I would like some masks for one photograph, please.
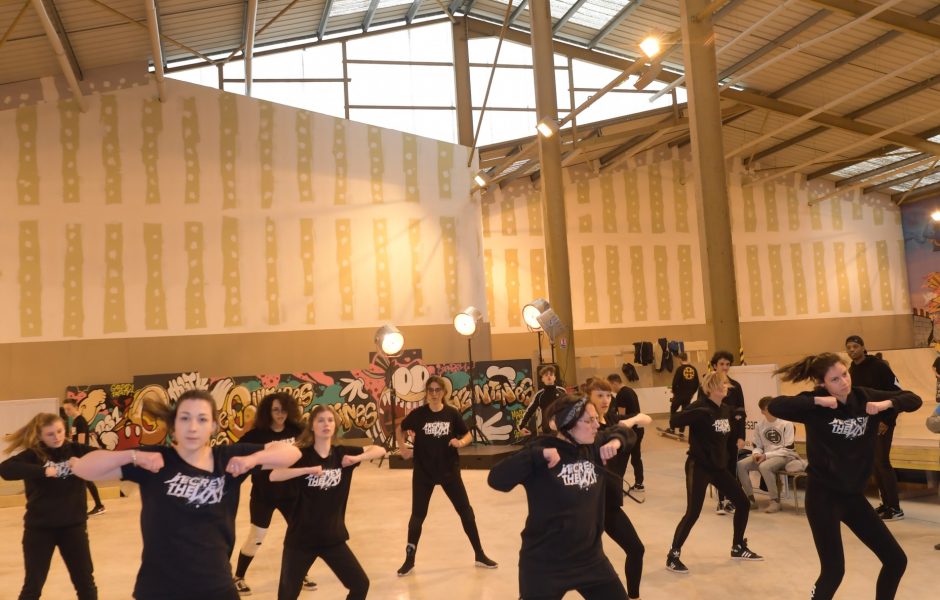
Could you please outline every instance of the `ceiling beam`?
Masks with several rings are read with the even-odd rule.
[[[520,4],[513,10],[510,16],[508,24],[512,25],[519,16],[525,9],[529,0],[521,0]]]
[[[863,189],[863,194],[878,192],[883,192],[896,185],[934,174],[940,172],[940,167],[929,167],[923,170],[909,173],[905,175],[873,186],[867,187]]]
[[[781,46],[791,39],[805,31],[833,13],[827,10],[820,10],[815,13],[790,29],[748,55],[721,71],[718,75],[719,82],[727,78],[765,55],[775,49]]]
[[[79,80],[83,80],[83,73],[70,42],[67,32],[62,22],[54,0],[42,0],[42,4],[45,7],[48,18],[54,27],[63,47],[72,69]]]
[[[158,97],[161,102],[166,101],[164,62],[160,37],[159,18],[158,10],[156,4],[156,0],[145,0],[145,8],[151,46],[151,50],[154,67],[154,71],[158,93]]]
[[[317,38],[322,41],[326,33],[331,10],[333,5],[333,0],[326,0],[322,11],[317,29]]]
[[[571,6],[555,23],[552,28],[552,33],[556,34],[581,8],[585,4],[587,0],[576,0]]]
[[[45,0],[32,0],[32,4],[44,31],[51,45],[71,91],[82,112],[86,111],[86,104],[79,84],[82,74],[69,45],[63,29],[61,34],[56,28],[51,16],[47,11]],[[62,26],[51,0],[47,0],[55,14],[58,27]]]
[[[406,23],[410,25],[414,19],[420,7],[422,0],[413,0],[413,1],[406,15]],[[453,13],[455,9],[454,4],[458,3],[461,0],[456,0],[450,4],[449,12]]]
[[[379,0],[370,0],[370,3],[364,15],[361,28],[363,32],[368,32],[370,26],[371,26],[378,4]]]
[[[13,31],[31,3],[31,0],[25,0],[22,6],[12,21],[4,34],[0,38],[0,47],[2,47],[9,38]]]
[[[921,38],[935,43],[940,42],[940,26],[893,10],[887,10],[875,16],[872,20],[886,26]],[[877,4],[852,0],[808,0],[810,3],[853,16],[861,16],[877,8]]]
[[[252,67],[256,28],[258,5],[259,0],[248,0],[248,7],[245,22],[244,38],[245,40],[244,59],[245,81],[245,95],[251,97],[252,77]]]
[[[588,49],[593,49],[623,21],[633,12],[643,4],[643,0],[633,0],[624,6],[615,16],[611,18],[589,42],[587,46]]]
[[[929,185],[916,188],[903,192],[892,194],[891,200],[896,203],[900,203],[904,201],[913,202],[934,197],[936,195],[940,194],[940,181]]]
[[[868,170],[840,180],[835,183],[836,188],[846,187],[882,174],[890,172],[924,160],[932,155],[925,153],[915,153],[900,160],[889,163],[873,169]],[[867,155],[864,160],[870,160],[874,158],[886,158],[893,155],[889,154],[880,154],[876,156]],[[845,168],[845,163],[836,166],[834,170]]]

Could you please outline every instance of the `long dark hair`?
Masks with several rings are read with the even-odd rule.
[[[837,364],[845,365],[845,361],[838,355],[831,353],[822,353],[817,355],[810,355],[798,361],[783,366],[774,371],[773,375],[780,375],[782,380],[795,383],[806,380],[810,380],[817,384],[822,384],[829,369]]]
[[[167,429],[168,435],[172,438],[175,432],[175,420],[179,406],[184,402],[190,400],[201,400],[207,402],[210,407],[213,422],[218,425],[219,419],[219,413],[213,396],[207,390],[194,390],[183,391],[176,403],[171,406],[153,398],[147,397],[143,399],[142,411],[156,420],[164,421]]]
[[[4,452],[11,454],[18,449],[31,450],[43,460],[47,460],[48,456],[45,450],[46,446],[41,439],[41,430],[58,422],[62,422],[64,428],[64,420],[58,415],[51,413],[38,413],[21,428],[10,434],[6,437],[7,445]]]
[[[313,446],[315,439],[315,435],[313,430],[317,416],[325,412],[329,412],[333,414],[334,420],[336,427],[334,430],[333,439],[335,439],[339,429],[339,418],[336,412],[331,406],[323,404],[317,404],[309,411],[306,423],[303,427],[302,432],[295,441],[295,445],[299,448],[304,448]]]
[[[287,419],[286,423],[299,429],[303,428],[302,416],[297,400],[287,392],[277,392],[264,396],[258,406],[254,424],[254,429],[265,430],[270,430],[272,421],[271,413],[275,399],[280,402],[282,409],[287,413]]]

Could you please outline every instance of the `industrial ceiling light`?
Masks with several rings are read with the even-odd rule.
[[[542,298],[536,298],[524,306],[522,310],[523,320],[530,331],[541,331],[542,327],[537,319],[541,314],[550,308],[548,301]]]
[[[661,43],[658,37],[654,35],[650,35],[639,43],[640,48],[648,58],[652,58],[659,54],[661,50]]]
[[[545,138],[549,138],[553,136],[558,129],[558,125],[557,122],[550,118],[546,118],[539,122],[536,127],[537,131]]]
[[[480,323],[482,323],[482,312],[473,306],[468,306],[454,317],[453,323],[456,331],[461,335],[468,337],[472,337],[477,331]]]
[[[404,346],[404,338],[402,333],[394,326],[390,324],[386,324],[376,331],[374,341],[379,351],[387,357],[396,357],[401,354]]]
[[[488,182],[483,172],[481,171],[474,176],[474,181],[480,188],[486,187]]]
[[[934,210],[931,214],[931,216],[932,220],[936,222],[940,222],[940,208]]]

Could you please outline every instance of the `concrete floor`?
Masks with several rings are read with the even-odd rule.
[[[521,488],[504,495],[488,488],[484,471],[463,472],[487,553],[501,564],[495,571],[474,568],[472,551],[444,494],[438,490],[433,497],[413,576],[398,578],[395,573],[402,560],[410,502],[410,472],[365,465],[355,474],[347,517],[352,547],[372,580],[370,598],[385,600],[512,600],[517,598],[517,559],[525,513],[525,497]],[[642,589],[643,600],[663,600],[741,597],[776,599],[807,598],[819,568],[806,519],[789,508],[777,514],[752,513],[748,530],[749,546],[766,557],[765,562],[745,563],[730,560],[731,517],[715,515],[710,500],[682,553],[691,574],[684,577],[665,571],[663,562],[676,524],[684,509],[683,444],[652,435],[644,439],[647,500],[642,506],[627,500],[626,509],[647,548]],[[128,600],[139,563],[139,500],[133,497],[107,500],[108,513],[90,519],[89,528],[101,600]],[[903,501],[907,519],[890,525],[911,561],[897,598],[916,600],[936,597],[940,552],[932,548],[940,539],[940,502],[935,495]],[[22,507],[0,508],[0,599],[15,599],[22,579]],[[281,548],[285,525],[277,516],[246,580],[254,590],[253,599],[275,599]],[[872,598],[879,562],[849,533],[845,533],[847,573],[838,598]],[[345,598],[344,590],[325,566],[317,563],[311,572],[321,589],[301,595],[308,600]],[[43,597],[56,600],[74,597],[63,562],[56,555]],[[248,483],[238,517],[238,545],[248,530]],[[605,537],[605,550],[616,568],[622,573],[624,553]]]

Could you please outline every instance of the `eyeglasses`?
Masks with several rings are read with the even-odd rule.
[[[591,416],[586,418],[579,419],[579,422],[586,424],[599,424],[599,419],[600,418]]]

